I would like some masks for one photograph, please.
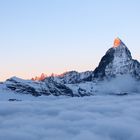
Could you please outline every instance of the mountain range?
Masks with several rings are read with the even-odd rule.
[[[140,93],[140,87],[139,89],[140,79],[140,63],[132,58],[131,53],[125,44],[118,38],[117,37],[114,41],[114,45],[105,53],[96,69],[92,71],[88,71],[80,73],[76,71],[72,71],[64,73],[60,75],[55,75],[57,76],[52,75],[48,77],[45,78],[43,74],[41,79],[39,78],[34,79],[30,80],[26,80],[15,77],[10,78],[8,79],[4,82],[0,84],[0,90],[7,90],[14,93],[26,94],[30,94],[34,96],[49,95],[59,96],[62,95],[74,97],[76,96],[79,97],[94,95],[101,94],[109,94],[122,95],[134,93]]]

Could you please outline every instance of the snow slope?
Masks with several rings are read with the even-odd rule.
[[[93,96],[81,98],[77,97],[72,98],[59,96],[60,97],[48,96],[50,97],[44,96],[36,97],[28,95],[24,95],[16,94],[15,93],[13,97],[11,93],[0,93],[0,140],[36,140],[91,140],[139,140],[140,138],[140,104],[140,95],[116,96]],[[10,102],[7,100],[10,98],[17,98],[23,101],[18,101]]]

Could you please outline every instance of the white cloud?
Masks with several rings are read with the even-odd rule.
[[[101,93],[105,94],[106,93],[116,94],[117,93],[130,93],[128,94],[135,93],[139,93],[140,91],[140,87],[139,89],[140,82],[136,81],[135,79],[128,75],[121,75],[123,76],[119,76],[113,79],[110,80],[112,81],[104,81],[100,83],[97,87],[98,87],[98,92]]]
[[[9,94],[0,94],[0,98],[1,97],[5,96],[4,100],[0,100],[0,140],[13,140],[17,139],[24,140],[30,139],[31,140],[86,140],[84,139],[91,140],[127,140],[139,140],[140,136],[140,107],[140,95],[132,95],[120,97],[118,96],[98,96],[79,98],[53,97],[40,97],[36,98],[31,96],[24,96],[16,95],[16,99],[22,99],[21,102],[8,102]]]

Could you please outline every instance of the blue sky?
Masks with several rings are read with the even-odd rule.
[[[0,0],[0,62],[1,66],[0,73],[0,80],[3,80],[15,75],[24,78],[29,78],[38,75],[43,72],[48,74],[52,73],[61,73],[65,71],[74,70],[82,71],[89,70],[93,70],[98,64],[101,58],[107,50],[112,46],[114,38],[118,36],[121,38],[131,51],[134,58],[140,60],[140,38],[140,0],[105,0],[107,1],[99,0],[22,0]]]

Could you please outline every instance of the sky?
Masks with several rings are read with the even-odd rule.
[[[140,1],[138,0],[74,0],[5,0],[0,0],[0,66],[1,64],[0,73],[0,82],[10,77],[15,76],[27,79],[43,73],[49,74],[54,73],[62,73],[66,71],[75,70],[79,71],[94,70],[101,58],[110,47],[112,47],[114,38],[119,37],[127,46],[130,50],[134,59],[140,60],[140,54],[139,56],[140,48]]]

